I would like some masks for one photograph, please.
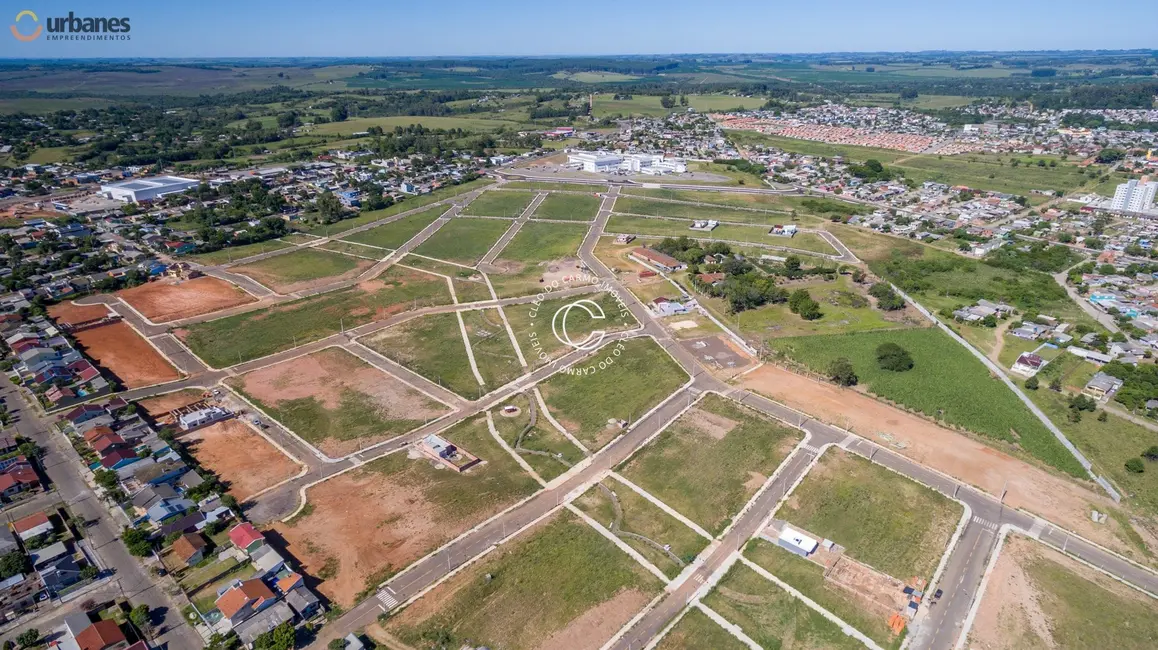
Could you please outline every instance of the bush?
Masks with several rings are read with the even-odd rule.
[[[1158,446],[1150,446],[1141,456],[1147,460],[1154,461],[1158,461]]]
[[[1145,465],[1141,458],[1134,457],[1136,458],[1131,458],[1125,462],[1125,466],[1126,470],[1132,473],[1139,474],[1144,473],[1145,469]]]
[[[857,384],[858,378],[850,361],[844,357],[839,357],[830,364],[828,371],[829,378],[836,383],[842,386],[853,386]]]
[[[35,645],[41,636],[39,630],[35,628],[29,628],[16,637],[16,642],[23,647],[29,647]]]
[[[885,311],[891,311],[904,308],[905,304],[903,299],[886,283],[879,282],[872,285],[869,290],[869,294],[878,300],[878,308]]]
[[[903,372],[913,369],[914,363],[909,352],[900,346],[894,343],[884,343],[877,347],[876,352],[876,356],[878,364],[881,369],[896,372]]]
[[[1025,388],[1031,390],[1037,390],[1039,387],[1039,381],[1036,376],[1031,376],[1033,377],[1028,378],[1024,383]]]

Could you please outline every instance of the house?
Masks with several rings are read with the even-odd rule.
[[[39,512],[15,521],[11,525],[12,529],[21,540],[26,541],[33,538],[50,533],[55,529],[45,512]]]
[[[246,522],[235,527],[229,531],[229,537],[233,544],[238,548],[246,552],[251,554],[259,548],[265,543],[265,537],[250,523]]]
[[[1098,399],[1106,398],[1117,392],[1125,382],[1120,379],[1099,371],[1087,383],[1083,389],[1083,393],[1091,397]]]
[[[185,499],[162,499],[148,508],[146,516],[152,522],[159,525],[166,521],[182,515],[195,506],[192,501]]]
[[[689,309],[684,304],[661,297],[653,300],[651,306],[652,310],[657,316],[664,317],[689,313]]]
[[[215,605],[224,618],[229,620],[234,626],[271,606],[276,600],[275,594],[259,579],[251,579],[244,581],[237,581],[218,597]]]
[[[664,253],[645,247],[640,247],[633,250],[630,257],[645,264],[657,267],[664,271],[671,272],[685,269],[686,265],[678,260]]]
[[[110,619],[95,622],[75,636],[80,650],[121,650],[129,647],[127,639],[116,622]]]
[[[231,414],[228,410],[215,406],[210,406],[181,414],[178,418],[178,423],[183,431],[188,431],[221,420],[228,418]]]
[[[8,501],[18,494],[28,491],[38,489],[40,485],[40,481],[35,469],[25,456],[21,455],[10,459],[0,472],[0,496],[4,501]]]
[[[1010,368],[1013,372],[1027,376],[1033,376],[1046,364],[1045,360],[1033,353],[1022,353]]]
[[[253,565],[257,570],[256,577],[263,578],[273,575],[285,567],[285,560],[278,552],[267,545],[258,548],[249,555]]]
[[[723,282],[726,278],[726,274],[721,272],[716,272],[714,273],[702,273],[695,276],[697,281],[704,285],[715,286],[719,283]]]
[[[364,650],[365,646],[363,642],[358,637],[355,633],[350,633],[343,639],[345,643],[344,650]]]
[[[255,640],[261,635],[271,631],[280,624],[295,620],[295,614],[288,604],[280,601],[236,624],[233,629],[246,647],[251,647]]]
[[[1035,340],[1049,331],[1049,328],[1036,323],[1024,323],[1023,325],[1009,332],[1013,335],[1026,340]]]
[[[311,618],[319,612],[321,608],[321,603],[315,594],[300,584],[300,579],[297,587],[285,592],[285,602],[303,619],[307,619]]]
[[[30,609],[34,606],[37,596],[43,591],[43,586],[36,575],[16,574],[8,578],[0,581],[0,617],[9,622]]]
[[[636,235],[626,234],[618,234],[615,239],[615,243],[622,245],[629,244],[636,239]]]
[[[195,533],[185,533],[174,541],[171,548],[173,553],[184,563],[188,566],[192,566],[201,562],[204,558],[205,552],[207,548],[207,543],[202,535]]]
[[[101,459],[100,464],[104,469],[113,470],[117,470],[137,462],[141,460],[141,457],[133,451],[128,449],[117,449],[110,452]]]

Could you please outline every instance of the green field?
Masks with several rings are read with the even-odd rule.
[[[630,425],[652,408],[668,397],[687,381],[688,375],[653,339],[641,337],[607,344],[564,372],[558,373],[540,385],[545,402],[556,420],[574,436],[592,449],[602,448],[623,431],[620,427],[609,423],[610,419],[626,420]],[[597,365],[609,359],[612,363],[601,369]]]
[[[289,248],[291,244],[278,240],[268,240],[268,241],[240,246],[224,248],[213,252],[189,256],[189,260],[205,265],[217,265],[230,263],[231,261],[268,252]]]
[[[765,194],[753,194],[722,191],[680,190],[628,187],[621,190],[621,198],[617,200],[617,204],[630,198],[635,197],[710,204],[728,207],[749,208],[774,212],[789,213],[796,211],[801,214],[834,214],[839,215],[866,214],[872,211],[870,207],[862,204],[850,203],[830,198]]]
[[[459,303],[466,303],[491,300],[492,296],[482,274],[472,269],[436,260],[415,255],[408,255],[399,263],[412,267],[444,275],[450,277],[454,286],[456,298]]]
[[[625,463],[620,473],[714,535],[718,535],[771,475],[802,437],[800,432],[780,425],[753,411],[715,394],[709,394],[692,410],[685,413]]]
[[[621,513],[617,531],[628,533],[620,538],[663,572],[670,579],[674,579],[710,542],[624,484],[609,478],[589,490],[574,502],[578,508],[597,522],[610,530],[616,519],[616,511],[614,503],[618,502]],[[670,553],[681,561],[678,562],[662,550],[663,546],[668,548]],[[634,535],[646,537],[655,544],[650,544]]]
[[[397,249],[407,242],[432,223],[446,210],[444,206],[436,206],[431,208],[403,218],[393,222],[355,233],[344,236],[341,239],[357,243],[389,249]]]
[[[331,240],[323,244],[316,246],[316,250],[333,252],[357,258],[362,258],[377,261],[389,255],[388,251],[378,248],[340,240]]]
[[[592,221],[596,217],[601,203],[601,199],[591,194],[582,195],[553,193],[547,196],[531,216],[538,219]]]
[[[355,217],[345,219],[336,223],[316,226],[306,232],[320,236],[334,236],[360,226],[369,224],[384,218],[426,206],[439,201],[455,197],[491,184],[495,181],[488,178],[480,178],[465,183],[439,188],[427,194],[409,197],[402,201],[381,210],[364,212]]]
[[[522,458],[545,480],[549,481],[562,474],[586,457],[584,453],[540,415],[537,416],[535,425],[528,430],[530,423],[530,410],[534,397],[527,392],[522,392],[505,401],[504,405],[512,405],[519,409],[519,413],[513,416],[503,415],[500,408],[492,411],[495,428],[512,449],[517,449]]]
[[[430,380],[464,397],[475,400],[483,389],[472,372],[457,317],[454,313],[445,313],[422,316],[374,334],[362,341],[368,347]]]
[[[213,367],[221,368],[272,354],[340,332],[343,325],[347,329],[418,307],[447,304],[452,302],[444,280],[440,277],[392,267],[373,281],[373,288],[355,286],[273,306],[268,308],[190,325],[175,332],[197,356]]]
[[[537,304],[515,305],[503,308],[511,327],[529,365],[536,367],[550,362],[571,349],[553,335],[552,322],[560,309],[578,300],[584,299],[593,301],[603,313],[604,319],[593,319],[582,308],[575,308],[567,312],[565,323],[567,332],[572,341],[583,342],[595,329],[610,333],[638,326],[638,320],[609,293],[604,292],[597,294],[559,298],[546,298]],[[589,306],[593,313],[598,314],[595,306]]]
[[[511,121],[468,117],[448,116],[393,116],[387,117],[352,118],[342,122],[332,122],[314,126],[310,132],[314,134],[350,136],[354,133],[368,130],[371,126],[377,126],[386,131],[391,131],[396,127],[405,127],[413,125],[421,125],[429,129],[442,129],[446,130],[459,129],[466,131],[496,131],[500,129],[519,129],[530,125]]]
[[[818,372],[824,373],[835,358],[846,357],[851,361],[862,384],[875,394],[932,417],[945,424],[964,428],[1023,450],[1046,463],[1076,476],[1085,477],[1085,472],[1073,457],[1009,389],[997,379],[991,377],[987,369],[963,347],[935,328],[820,336],[798,337],[775,340],[773,347]],[[882,370],[877,363],[874,350],[885,342],[896,343],[909,352],[916,365],[905,373]]]
[[[520,216],[535,198],[536,194],[531,192],[499,191],[488,191],[482,193],[479,197],[470,202],[462,212],[462,214],[475,216],[506,217],[514,218]]]
[[[564,224],[536,222],[530,221],[523,224],[520,229],[506,246],[500,251],[498,259],[530,264],[561,259],[576,256],[580,245],[587,234],[588,226],[580,224]]]
[[[456,217],[442,226],[413,251],[418,254],[471,266],[477,263],[507,230],[511,227],[511,223],[505,220]]]
[[[511,181],[502,185],[503,188],[512,189],[524,189],[550,191],[567,191],[588,193],[592,194],[605,191],[609,188],[607,183],[591,184],[557,182],[523,181]]]
[[[630,216],[613,214],[604,231],[611,234],[633,234],[641,236],[666,237],[678,237],[685,236],[695,239],[752,243],[831,255],[836,255],[837,251],[825,240],[818,235],[811,233],[800,233],[792,237],[775,236],[768,234],[768,226],[720,225],[708,233],[691,230],[689,221],[685,220]],[[778,221],[784,223],[790,220],[783,219]]]
[[[607,613],[616,623],[606,627],[613,631],[632,617],[646,602],[661,591],[661,583],[608,540],[569,513],[563,512],[539,527],[506,544],[479,563],[427,595],[431,607],[424,607],[424,600],[392,617],[386,624],[387,631],[412,647],[429,647],[428,639],[440,639],[442,647],[457,648],[466,644],[513,650],[530,650],[547,646],[546,641],[592,608],[618,597],[620,605]],[[591,643],[589,628],[583,628],[583,641]]]
[[[863,644],[847,635],[836,625],[804,603],[742,563],[736,563],[704,599],[703,603],[740,628],[751,638],[767,650],[778,650],[782,648],[822,648],[832,650],[863,650]]]
[[[524,374],[524,370],[512,345],[512,341],[501,319],[498,309],[480,309],[461,312],[462,317],[476,362],[485,382],[484,390],[493,390],[510,382]]]
[[[650,216],[659,216],[690,220],[701,219],[710,219],[728,223],[735,223],[769,225],[797,223],[801,227],[816,227],[828,223],[828,219],[798,213],[794,219],[791,212],[796,209],[770,211],[744,210],[720,206],[670,202],[628,197],[617,199],[614,209],[616,213],[623,213]],[[691,190],[685,190],[689,193],[696,193]]]
[[[595,95],[593,117],[597,119],[613,115],[662,117],[673,112],[686,112],[687,108],[679,106],[669,109],[662,107],[661,96],[635,95],[629,100],[615,100],[611,94],[602,93]],[[753,97],[736,97],[724,95],[688,95],[688,106],[701,112],[712,111],[724,111],[737,108],[748,109],[758,108],[766,102],[763,98]]]
[[[654,650],[747,650],[747,646],[697,608],[693,608],[688,610],[675,626],[666,634]]]
[[[248,264],[232,267],[230,271],[250,277],[279,291],[299,283],[337,277],[357,269],[360,264],[357,259],[337,253],[311,248],[304,248],[295,251],[270,257]]]

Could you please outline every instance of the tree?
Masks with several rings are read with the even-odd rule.
[[[1031,390],[1037,390],[1039,387],[1039,381],[1035,375],[1028,378],[1024,383],[1025,388]]]
[[[130,612],[129,617],[130,621],[140,630],[147,635],[151,630],[151,614],[149,606],[143,603],[133,608]]]
[[[38,640],[40,639],[41,635],[38,629],[34,628],[29,628],[16,637],[16,640],[18,644],[24,647],[29,647],[35,645]]]
[[[828,371],[829,378],[840,386],[853,386],[857,384],[858,378],[850,361],[845,357],[839,357],[832,362],[829,366]]]
[[[99,570],[96,566],[88,565],[80,571],[80,576],[82,580],[91,580],[95,578],[99,575]]]
[[[914,363],[909,352],[897,344],[890,342],[886,342],[877,347],[876,351],[876,355],[879,367],[884,370],[895,372],[904,372],[913,368]]]
[[[1098,415],[1096,419],[1100,422],[1107,422],[1108,420],[1108,416],[1107,412],[1103,410]]]
[[[135,556],[142,557],[148,556],[152,551],[152,545],[147,534],[137,528],[125,527],[122,533],[121,539],[131,554]]]
[[[821,316],[819,305],[810,295],[806,289],[798,289],[789,296],[788,303],[791,312],[799,315],[805,320],[815,320]]]
[[[348,116],[348,111],[346,106],[344,103],[340,103],[331,108],[331,121],[336,122],[341,122],[346,120]]]
[[[8,578],[15,575],[29,572],[32,569],[31,562],[28,556],[19,550],[14,550],[0,557],[0,578]]]
[[[261,635],[255,639],[253,644],[254,650],[293,650],[295,643],[295,628],[290,622],[286,622],[279,625],[272,630]]]
[[[919,95],[918,91],[914,88],[907,88],[902,90],[899,94],[900,99],[905,100],[910,100],[917,99]]]
[[[239,504],[237,500],[234,496],[229,494],[226,494],[221,497],[221,501],[222,505],[236,512],[240,512]]]
[[[1145,472],[1145,465],[1141,458],[1135,457],[1125,461],[1125,469],[1131,473],[1140,474]]]
[[[331,223],[340,220],[343,209],[340,201],[330,190],[326,190],[316,199],[316,205],[323,223]]]
[[[877,299],[879,309],[886,311],[891,311],[901,309],[905,306],[904,300],[886,283],[880,282],[872,285],[869,290],[869,294]]]
[[[1050,382],[1049,389],[1059,393],[1062,389],[1062,385],[1060,377],[1054,377]]]
[[[1158,461],[1158,446],[1150,446],[1141,456],[1147,460],[1154,461]]]
[[[345,639],[340,637],[331,640],[327,645],[329,650],[345,650],[346,644]]]
[[[115,471],[102,469],[94,472],[94,479],[97,485],[101,487],[107,491],[111,491],[115,489],[119,486],[119,479]]]

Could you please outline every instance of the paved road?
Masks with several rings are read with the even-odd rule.
[[[1091,304],[1078,292],[1076,288],[1068,284],[1068,274],[1072,268],[1053,274],[1054,280],[1065,290],[1071,299],[1075,303],[1090,316],[1111,332],[1118,333],[1120,329],[1115,318],[1111,315],[1098,309]],[[1085,259],[1081,262],[1075,267],[1085,263]]]

